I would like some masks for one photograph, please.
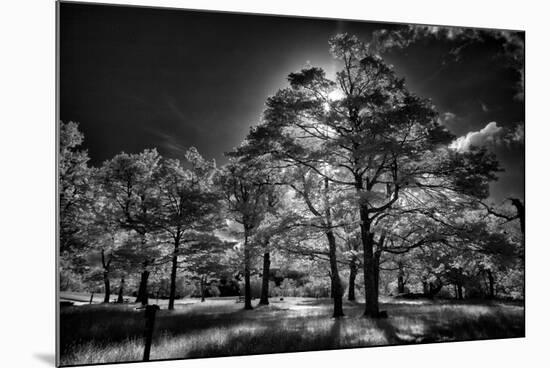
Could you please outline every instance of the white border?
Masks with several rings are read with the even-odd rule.
[[[548,360],[544,350],[548,345],[548,274],[545,269],[550,258],[548,236],[548,162],[548,85],[548,10],[534,2],[462,0],[452,2],[419,0],[363,1],[339,0],[334,2],[283,0],[266,2],[233,0],[155,1],[105,1],[107,3],[164,6],[182,8],[253,12],[339,18],[519,29],[527,30],[526,98],[527,107],[527,339],[522,339],[361,349],[324,352],[176,361],[148,364],[126,364],[125,367],[166,367],[211,368],[220,366],[246,368],[294,366],[328,367],[343,364],[377,367],[449,367],[482,366],[517,367],[532,362],[538,367]],[[53,365],[54,341],[54,166],[54,80],[55,14],[53,0],[8,1],[2,8],[0,25],[2,113],[0,150],[1,168],[0,234],[2,285],[2,343],[1,365],[7,367],[36,367]]]

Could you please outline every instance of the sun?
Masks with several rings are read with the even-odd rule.
[[[335,101],[343,99],[345,96],[345,94],[339,89],[335,89],[328,94],[328,99],[331,101]]]
[[[345,94],[339,89],[336,89],[327,94],[327,101],[324,102],[323,105],[324,110],[327,112],[330,110],[330,102],[332,102],[340,100],[344,98]]]

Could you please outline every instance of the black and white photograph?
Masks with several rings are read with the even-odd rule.
[[[156,361],[518,338],[525,338],[525,130],[525,33],[522,29],[493,28],[371,21],[367,12],[351,19],[88,3],[57,1],[56,236],[56,353],[59,366]]]

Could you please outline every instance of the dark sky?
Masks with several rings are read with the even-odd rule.
[[[265,99],[286,85],[286,75],[309,64],[324,68],[330,76],[337,69],[328,52],[328,37],[341,32],[350,32],[367,41],[373,30],[398,27],[390,24],[204,12],[149,8],[60,3],[60,120],[79,122],[93,165],[97,165],[121,151],[135,152],[154,147],[167,157],[180,157],[190,145],[196,146],[203,155],[220,163],[226,162],[222,154],[242,142],[250,126],[257,123],[264,108]],[[469,141],[485,144],[495,151],[506,170],[492,189],[492,197],[498,201],[510,195],[524,197],[524,152],[522,140],[510,139],[517,125],[524,123],[524,103],[517,98],[519,74],[506,59],[502,39],[483,38],[464,44],[450,38],[422,40],[404,49],[389,51],[384,57],[406,81],[410,89],[422,96],[432,99],[442,117],[442,121],[466,146]]]

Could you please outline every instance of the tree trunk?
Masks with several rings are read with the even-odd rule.
[[[259,305],[269,305],[269,281],[270,259],[270,252],[265,252],[263,256],[262,284],[261,295]]]
[[[122,277],[120,283],[119,290],[118,294],[117,303],[122,303],[124,302],[123,298],[124,288],[124,284],[125,282],[124,277]]]
[[[365,308],[364,317],[379,318],[379,309],[376,288],[376,280],[373,250],[374,246],[374,234],[370,232],[370,224],[367,217],[366,207],[361,207],[361,236],[364,249],[363,253],[364,257],[363,263],[365,294]]]
[[[376,279],[374,265],[374,235],[371,231],[371,221],[369,218],[367,203],[358,202],[360,217],[361,241],[363,246],[363,267],[365,295],[365,306],[364,317],[379,318],[379,310],[377,294],[375,290],[376,288]],[[363,181],[361,176],[355,176],[355,184],[357,193],[360,194],[363,188]]]
[[[429,283],[429,290],[428,297],[431,298],[435,297],[441,290],[443,286],[443,284],[439,278],[436,279],[437,283]]]
[[[457,299],[462,300],[463,298],[463,291],[462,286],[459,282],[457,285]]]
[[[515,198],[510,198],[511,202],[515,206],[517,211],[517,215],[520,221],[520,226],[522,234],[525,234],[525,208],[523,203],[519,199]]]
[[[244,268],[245,290],[245,302],[244,309],[249,310],[253,309],[251,302],[251,296],[250,273],[250,252],[248,240],[249,235],[248,233],[248,229],[245,229],[244,255]]]
[[[112,253],[111,255],[111,259],[108,261],[106,261],[105,254],[104,250],[102,248],[101,253],[101,259],[103,270],[104,292],[104,303],[109,303],[110,295],[110,281],[109,276],[110,266],[112,258]]]
[[[92,304],[93,302],[94,292],[92,292],[91,295],[89,302],[89,304]]]
[[[145,268],[144,269],[141,274],[140,285],[139,284],[138,294],[137,298],[135,302],[137,303],[141,303],[143,305],[147,305],[148,303],[148,294],[147,287],[148,279],[150,272]],[[146,268],[147,263],[146,261],[144,264]]]
[[[333,304],[334,308],[333,313],[333,318],[338,318],[344,316],[343,309],[343,292],[338,269],[337,256],[337,246],[335,236],[332,229],[332,219],[329,195],[329,182],[326,177],[324,180],[324,210],[326,229],[326,234],[329,246],[329,257],[331,281],[331,292],[333,300]]]
[[[423,293],[425,296],[429,296],[429,291],[430,293],[428,281],[427,280],[423,280],[422,283],[423,289]]]
[[[176,237],[174,244],[174,251],[172,259],[172,263],[170,279],[170,285],[169,302],[168,309],[173,311],[174,307],[176,288],[177,266],[178,259],[179,245],[179,237]]]
[[[104,287],[105,291],[104,300],[103,302],[105,303],[109,303],[110,297],[110,286],[109,271],[104,271],[103,274]]]
[[[355,281],[357,274],[357,266],[355,258],[354,258],[350,261],[349,266],[350,270],[348,288],[348,300],[350,301],[354,301],[356,300],[355,291]]]
[[[402,294],[405,293],[404,271],[402,262],[398,262],[398,269],[397,286],[397,290],[398,294]]]
[[[201,294],[201,302],[205,302],[205,285],[206,281],[204,277],[205,276],[201,276],[200,282]]]
[[[375,282],[374,293],[375,291],[375,297],[378,304],[379,294],[379,269],[380,257],[381,253],[378,249],[375,253],[373,263],[373,267]]]
[[[489,282],[489,297],[490,299],[494,299],[495,295],[495,281],[491,271],[490,270],[486,270]]]
[[[150,259],[145,259],[142,264],[143,268],[142,270],[140,282],[138,290],[138,294],[135,302],[144,305],[148,305],[148,287],[147,285],[150,272],[148,269]],[[141,245],[142,249],[146,248],[147,243],[146,232],[141,232]]]
[[[334,283],[332,282],[333,278],[332,277],[332,273],[330,272],[328,272],[328,276],[330,280],[330,289],[329,296],[332,300],[333,299],[335,294],[334,287]]]
[[[333,232],[330,230],[326,233],[329,245],[329,259],[330,263],[331,275],[331,287],[334,309],[333,313],[333,317],[336,318],[344,316],[343,309],[343,300],[342,302],[343,295],[341,282],[339,274],[338,269],[336,254],[336,240]]]

